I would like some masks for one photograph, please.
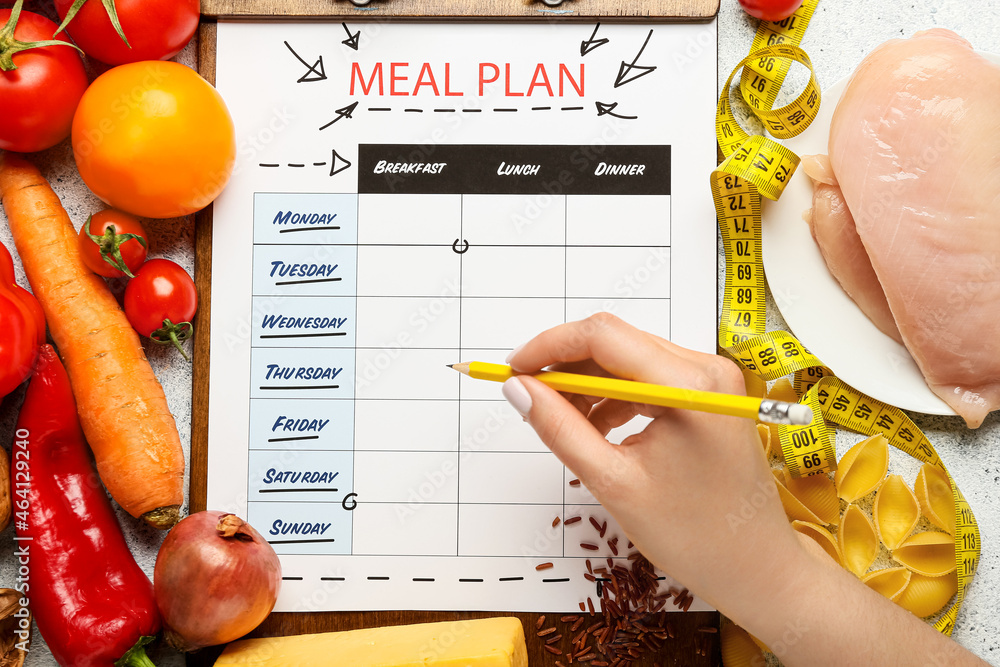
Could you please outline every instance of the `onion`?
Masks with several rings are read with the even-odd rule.
[[[216,511],[202,511],[184,518],[170,531],[159,550],[154,571],[154,592],[163,621],[165,638],[177,650],[190,651],[235,640],[257,627],[274,607],[281,582],[280,562],[272,547],[256,530],[235,515]]]

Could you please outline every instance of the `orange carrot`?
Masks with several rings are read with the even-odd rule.
[[[133,516],[140,517],[157,528],[168,529],[177,522],[183,498],[184,457],[177,429],[162,389],[145,356],[138,337],[103,280],[85,267],[79,253],[76,232],[58,197],[38,169],[18,155],[0,152],[0,198],[29,282],[44,311],[52,335],[69,374],[83,430],[93,452],[100,477],[113,498]]]

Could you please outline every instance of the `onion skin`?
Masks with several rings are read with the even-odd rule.
[[[177,650],[190,651],[235,640],[256,628],[273,609],[281,583],[280,562],[272,547],[256,530],[233,514],[216,511],[204,511],[186,517],[170,531],[159,550],[154,571],[154,593],[163,621],[165,638]]]

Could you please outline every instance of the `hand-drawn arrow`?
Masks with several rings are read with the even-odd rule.
[[[331,177],[347,169],[352,166],[352,163],[345,158],[339,155],[335,149],[333,149],[332,154],[330,175]]]
[[[637,116],[629,116],[613,113],[613,110],[618,106],[618,102],[607,104],[596,100],[597,116],[609,115],[621,119],[637,119]]]
[[[319,130],[323,130],[342,119],[343,118],[353,118],[353,112],[360,102],[356,101],[346,106],[335,110],[337,117],[319,128]]]
[[[293,55],[304,65],[308,68],[307,72],[297,80],[297,83],[320,81],[327,79],[325,72],[322,55],[321,54],[315,64],[311,65],[299,55],[294,50],[286,40],[284,44]]]
[[[581,42],[581,47],[580,51],[581,57],[584,56],[595,49],[609,42],[609,39],[603,38],[595,39],[598,30],[600,26],[599,22],[595,27],[591,37],[587,40]]]
[[[348,35],[348,39],[342,41],[343,44],[356,51],[359,50],[359,38],[361,33],[360,29],[357,33],[352,34],[345,22],[342,25]]]
[[[636,65],[636,63],[646,47],[654,31],[650,30],[642,46],[631,63],[621,62],[621,66],[614,85],[616,88],[631,82],[655,70],[657,66],[644,66]],[[632,76],[628,76],[634,70],[638,70],[641,72]]]

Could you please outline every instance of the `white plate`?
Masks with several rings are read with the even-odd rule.
[[[812,183],[801,168],[796,171],[778,202],[764,199],[762,228],[764,265],[767,281],[779,310],[795,336],[845,382],[874,398],[903,409],[929,414],[954,415],[954,411],[931,391],[907,349],[879,331],[842,289],[829,272],[802,216],[812,203]],[[849,79],[845,78],[824,91],[818,116],[805,132],[783,143],[800,156],[828,152],[828,140],[831,118]],[[980,53],[991,61],[1000,63],[1000,55]]]

